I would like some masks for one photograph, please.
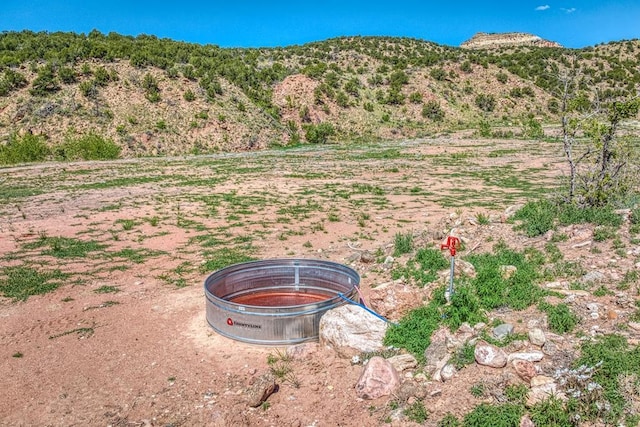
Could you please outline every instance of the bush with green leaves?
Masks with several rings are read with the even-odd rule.
[[[541,123],[533,117],[528,117],[522,120],[522,131],[523,137],[531,139],[540,139],[544,137],[544,132]]]
[[[477,107],[481,110],[485,112],[491,112],[494,110],[496,103],[495,96],[490,94],[478,94],[475,99],[475,103]]]
[[[555,306],[546,302],[540,302],[538,308],[547,314],[549,329],[554,332],[560,334],[571,332],[579,322],[579,317],[571,311],[567,304],[561,303]]]
[[[304,126],[305,130],[305,138],[309,143],[316,144],[323,144],[327,142],[330,136],[333,136],[335,133],[335,129],[331,123],[324,122],[316,125],[312,125],[312,124]]]
[[[0,144],[0,164],[15,164],[22,163],[41,162],[47,159],[51,153],[49,148],[45,142],[45,137],[28,133],[21,136],[15,134],[11,135],[6,145]]]
[[[3,76],[0,79],[0,96],[4,96],[8,95],[11,91],[19,89],[27,85],[27,80],[22,74],[17,71],[10,69],[6,69]]]
[[[404,276],[406,280],[413,280],[419,286],[423,286],[434,281],[437,277],[437,271],[446,268],[449,264],[442,254],[442,251],[432,248],[421,248],[416,253],[415,257],[407,261],[405,266],[395,268],[392,272],[392,277],[394,280]]]
[[[435,100],[428,100],[424,105],[422,111],[422,116],[436,122],[442,121],[445,117],[445,113],[441,106],[439,102]]]
[[[395,237],[394,246],[394,256],[398,256],[409,253],[413,250],[413,234],[410,232],[406,233],[396,233]]]
[[[47,96],[60,90],[60,87],[53,65],[47,64],[39,69],[37,76],[32,83],[32,86],[29,92],[34,96],[40,96],[42,97]]]
[[[93,133],[90,133],[86,135],[78,137],[69,137],[60,145],[55,148],[56,157],[60,160],[72,161],[79,160],[104,160],[115,159],[119,157],[122,148],[112,140]]]
[[[614,208],[608,205],[599,207],[598,206],[584,207],[566,203],[562,204],[555,203],[547,198],[535,201],[531,201],[525,204],[521,209],[517,211],[513,218],[523,222],[516,228],[524,230],[527,236],[532,237],[541,235],[554,228],[556,223],[564,225],[587,223],[603,226],[618,228],[622,223],[622,219],[621,215],[616,213]]]

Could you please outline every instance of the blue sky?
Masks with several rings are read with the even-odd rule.
[[[402,0],[381,2],[372,0],[366,1],[326,0],[322,2],[294,1],[191,1],[175,2],[139,0],[67,0],[0,0],[0,31],[71,31],[85,34],[95,28],[103,33],[115,32],[126,35],[146,34],[176,40],[229,47],[266,47],[295,45],[340,36],[361,35],[405,36],[456,46],[478,32],[500,32],[515,31],[530,32],[568,47],[583,47],[616,40],[640,38],[640,0],[600,1],[596,0],[486,1],[412,1]]]

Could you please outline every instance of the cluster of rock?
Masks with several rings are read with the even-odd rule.
[[[567,385],[590,379],[590,373],[570,368],[582,338],[560,336],[550,332],[545,313],[536,313],[523,322],[521,314],[510,321],[508,313],[498,314],[502,324],[492,327],[482,323],[475,325],[464,324],[454,333],[443,327],[434,332],[424,353],[425,365],[418,368],[418,361],[411,354],[396,354],[384,346],[383,340],[390,322],[398,321],[409,311],[424,304],[432,298],[430,287],[418,288],[402,278],[370,287],[367,304],[376,314],[356,305],[346,305],[327,312],[320,321],[320,348],[331,348],[340,358],[350,358],[353,365],[364,364],[353,390],[358,399],[373,399],[388,396],[403,402],[438,398],[446,382],[465,377],[458,356],[464,349],[474,348],[473,369],[478,369],[497,381],[496,393],[501,394],[506,384],[524,384],[528,386],[527,405],[532,405],[551,396],[562,399],[576,392]],[[603,257],[593,262],[583,276],[572,281],[562,279],[540,284],[542,288],[552,290],[556,296],[549,297],[567,304],[581,319],[581,328],[587,332],[583,339],[602,334],[636,309],[634,298],[624,291],[610,291],[606,298],[596,298],[589,290],[605,283],[618,282],[622,279],[616,257]],[[434,240],[440,240],[447,234],[456,234],[465,244],[469,252],[485,239],[480,232],[482,228],[471,218],[464,219],[452,213],[446,221],[447,232],[428,236]],[[567,236],[563,247],[582,252],[593,244],[592,230],[582,225],[572,225],[557,231]],[[634,345],[640,344],[640,323],[626,319],[626,328],[616,331]],[[489,216],[489,228],[493,234],[520,206],[509,207],[502,215]],[[366,266],[376,261],[368,251],[350,246],[357,254],[349,261]],[[456,259],[456,274],[474,278],[476,273],[473,265],[461,259]],[[639,268],[640,247],[634,246],[626,251],[630,268]],[[293,346],[286,353],[293,355],[317,351],[319,347]],[[500,270],[505,279],[518,272],[515,266],[504,265]],[[449,269],[440,273],[438,286],[449,281]],[[535,244],[540,246],[551,240],[553,233],[538,238]],[[377,267],[389,268],[396,261],[390,256]],[[262,389],[254,392],[256,403],[265,396]],[[268,379],[264,390],[272,390],[273,383]],[[588,383],[589,390],[597,391],[598,384]],[[513,335],[516,331],[511,323],[518,323],[517,340]],[[533,425],[529,420],[523,419],[521,425]],[[508,340],[508,345],[491,344]],[[499,401],[505,396],[492,395]],[[469,383],[461,386],[468,389]]]
[[[531,34],[518,32],[502,33],[487,33],[479,32],[470,39],[461,44],[461,48],[474,49],[490,49],[503,47],[520,46],[551,47],[562,47],[559,43],[543,39],[541,37]]]

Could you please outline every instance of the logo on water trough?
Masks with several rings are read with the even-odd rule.
[[[253,329],[261,329],[263,325],[252,324],[240,322],[236,322],[231,319],[232,318],[227,318],[227,322],[226,320],[227,325],[232,326],[236,326]]]

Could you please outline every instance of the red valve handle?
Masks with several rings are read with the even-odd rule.
[[[446,242],[447,243],[441,244],[441,250],[449,249],[451,257],[456,255],[456,250],[459,249],[460,245],[460,239],[454,236],[448,236]]]

